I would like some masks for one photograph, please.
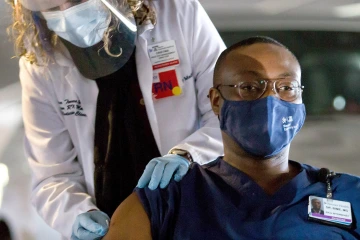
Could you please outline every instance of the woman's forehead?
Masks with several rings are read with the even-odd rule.
[[[19,0],[19,1],[23,6],[24,7],[31,11],[45,11],[52,8],[59,6],[67,2],[69,0]]]

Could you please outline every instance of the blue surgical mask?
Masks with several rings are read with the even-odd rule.
[[[256,156],[268,158],[280,153],[292,140],[297,133],[302,127],[305,120],[306,113],[304,104],[296,104],[284,101],[272,96],[267,97],[252,101],[233,101],[225,100],[221,110],[220,125],[221,130],[227,134],[243,149],[250,154]]]
[[[99,0],[89,0],[89,1],[82,3],[62,11],[58,11],[42,12],[42,14],[47,23],[48,28],[56,33],[57,35],[71,43],[81,48],[86,48],[94,45],[101,41],[105,32],[107,29],[110,22],[110,12],[104,8]]]

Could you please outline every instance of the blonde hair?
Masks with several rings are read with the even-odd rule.
[[[14,0],[10,0],[8,3],[12,6],[13,10],[12,17],[14,22],[8,27],[7,31],[14,41],[15,55],[18,57],[25,57],[25,59],[31,63],[35,63],[41,65],[47,65],[52,59],[52,51],[58,43],[58,36],[52,31],[48,30],[45,20],[38,16],[38,13],[29,10],[25,8],[19,3],[15,4]],[[134,14],[138,25],[146,23],[149,21],[155,25],[156,23],[156,14],[152,4],[151,6],[152,0],[148,0],[146,4],[141,0],[127,0]],[[116,30],[119,23],[118,18],[111,13],[111,24],[105,33],[103,39],[104,45],[104,49],[110,56],[117,57],[121,55],[121,53],[116,55],[110,52],[111,43],[110,39],[112,32]]]

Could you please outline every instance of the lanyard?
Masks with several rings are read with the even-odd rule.
[[[326,183],[326,196],[328,199],[332,199],[333,195],[332,190],[331,181],[337,174],[335,172],[328,170],[330,169],[325,168],[321,168],[319,171],[319,180],[322,182]]]

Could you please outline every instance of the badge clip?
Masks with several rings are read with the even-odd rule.
[[[328,199],[332,199],[333,196],[332,191],[331,181],[337,174],[335,172],[328,170],[330,169],[325,168],[321,168],[319,171],[319,176],[318,176],[320,181],[326,183],[326,196]]]
[[[308,219],[311,221],[317,222],[328,225],[331,225],[347,229],[351,229],[353,226],[352,214],[351,203],[343,201],[333,200],[333,196],[331,180],[336,176],[339,176],[336,173],[326,168],[320,168],[318,175],[318,180],[326,184],[326,198],[319,197],[315,196],[309,196],[308,215]]]

